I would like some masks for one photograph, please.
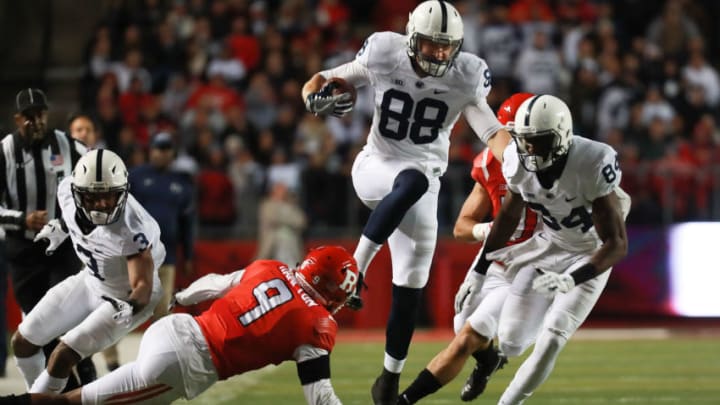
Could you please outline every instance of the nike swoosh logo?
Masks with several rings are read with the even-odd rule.
[[[569,197],[564,197],[564,198],[566,202],[570,202],[576,199],[577,199],[577,197],[567,198]]]
[[[433,94],[441,94],[446,93],[450,90],[442,90],[434,89],[433,92]]]

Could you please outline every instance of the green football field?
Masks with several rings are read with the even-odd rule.
[[[674,336],[664,339],[575,339],[570,341],[561,355],[551,376],[526,403],[531,404],[720,404],[720,340],[717,336],[705,337]],[[195,404],[304,404],[302,390],[298,382],[294,363],[285,363],[278,367],[268,368],[219,383],[194,400],[181,402]],[[381,369],[384,344],[379,340],[344,339],[341,333],[332,356],[332,380],[336,391],[344,404],[371,404],[369,389],[374,379]],[[445,345],[445,340],[423,341],[413,343],[401,383],[401,389],[407,386],[428,361]],[[472,403],[495,404],[521,362],[521,358],[513,360],[492,379],[486,392]],[[469,361],[460,376],[421,404],[451,404],[462,403],[459,398],[460,388],[472,366]]]

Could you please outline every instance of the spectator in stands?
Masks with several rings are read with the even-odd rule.
[[[69,121],[69,132],[72,138],[76,139],[82,142],[90,149],[94,149],[102,146],[104,143],[99,137],[95,122],[90,116],[80,113],[80,114],[73,115]]]
[[[270,184],[270,189],[266,197],[261,201],[259,212],[258,246],[257,259],[270,259],[282,261],[286,263],[298,263],[304,255],[303,232],[307,226],[307,218],[305,213],[298,204],[296,197],[286,184],[279,182]]]
[[[209,225],[224,225],[229,226],[233,225],[236,219],[236,214],[233,200],[234,192],[232,183],[226,172],[226,160],[222,148],[216,144],[212,144],[209,148],[209,161],[200,171],[197,177],[198,219],[200,224]]]
[[[175,156],[175,142],[170,133],[162,132],[154,136],[150,144],[149,163],[130,170],[129,182],[133,195],[158,223],[161,231],[161,240],[167,251],[164,263],[158,269],[160,280],[163,286],[163,296],[154,311],[153,318],[156,320],[168,314],[168,306],[175,289],[177,254],[181,252],[183,260],[182,274],[187,276],[192,273],[195,213],[194,208],[194,185],[186,175],[172,171],[171,166]]]

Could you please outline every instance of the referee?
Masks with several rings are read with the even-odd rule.
[[[47,102],[45,94],[40,89],[28,88],[20,91],[15,97],[16,111],[14,118],[17,129],[4,137],[0,143],[0,225],[6,230],[6,258],[15,296],[23,312],[28,314],[51,287],[80,270],[83,265],[77,257],[69,238],[49,257],[44,253],[48,243],[33,243],[34,236],[49,220],[61,216],[56,200],[57,185],[64,176],[70,176],[75,163],[86,151],[85,146],[59,130],[47,129]],[[49,354],[58,342],[54,341],[45,346],[44,351]],[[80,376],[83,381],[94,379],[94,367],[91,362],[92,370],[87,378]]]

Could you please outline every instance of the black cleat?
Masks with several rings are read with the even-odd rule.
[[[399,389],[399,382],[400,374],[388,372],[387,370],[383,370],[382,374],[376,379],[371,389],[371,393],[374,405],[395,405],[398,403]]]
[[[503,368],[508,361],[506,356],[503,355],[495,350],[492,350],[491,358],[486,362],[477,362],[471,374],[466,381],[466,382],[461,391],[461,400],[467,402],[474,400],[483,393],[491,376],[495,371]]]
[[[368,289],[367,284],[364,283],[364,277],[362,273],[359,273],[356,287],[356,291],[351,295],[348,298],[345,304],[348,308],[356,311],[362,309],[363,305],[363,301],[360,295],[363,289]]]

